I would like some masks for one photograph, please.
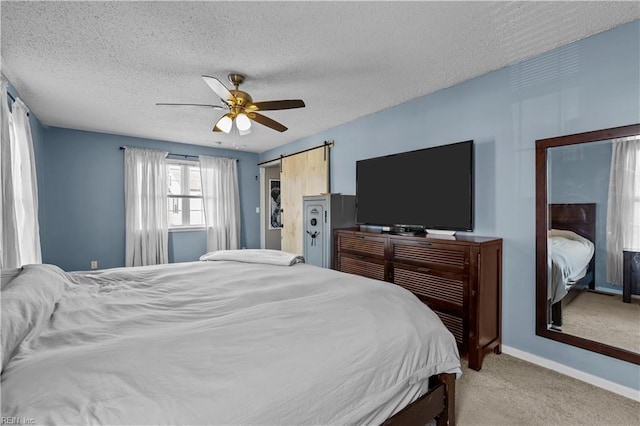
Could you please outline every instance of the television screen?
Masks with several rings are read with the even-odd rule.
[[[473,230],[473,140],[452,144],[357,161],[356,172],[357,224],[392,226],[422,227],[426,229],[469,231]]]

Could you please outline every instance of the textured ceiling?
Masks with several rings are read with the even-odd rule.
[[[260,152],[453,85],[585,37],[640,18],[639,2],[20,2],[1,1],[2,73],[12,82],[27,105],[45,125],[228,148]],[[263,113],[290,128],[281,134],[253,123],[253,132],[246,136],[214,134],[211,130],[221,111],[155,106],[155,102],[170,102],[215,104],[220,101],[199,76],[206,73],[228,83],[226,76],[233,71],[248,76],[242,88],[251,94],[255,101],[300,98],[306,102],[307,108]]]

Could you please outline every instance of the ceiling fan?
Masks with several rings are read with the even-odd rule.
[[[245,76],[236,73],[228,74],[229,81],[234,85],[235,89],[229,90],[215,77],[203,75],[202,77],[209,87],[220,97],[222,105],[161,103],[155,104],[163,106],[184,106],[217,109],[228,109],[229,111],[220,118],[213,127],[214,132],[230,133],[234,122],[241,135],[249,133],[251,126],[251,120],[280,132],[285,132],[288,128],[276,121],[257,112],[262,111],[293,109],[305,107],[305,103],[301,99],[291,100],[281,100],[254,102],[251,96],[246,92],[239,90],[239,85],[243,83]]]

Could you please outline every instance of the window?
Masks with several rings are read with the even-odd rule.
[[[168,218],[169,228],[174,229],[192,227],[204,227],[205,223],[204,219],[203,200],[201,185],[200,168],[197,163],[190,162],[168,161],[167,163],[168,179],[167,183],[168,189]]]
[[[623,282],[623,250],[630,250],[636,251],[640,249],[640,138],[636,136],[612,140],[612,149],[610,179],[607,210],[606,229],[607,264],[607,282],[621,286]]]

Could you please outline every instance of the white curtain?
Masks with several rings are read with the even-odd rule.
[[[0,232],[2,242],[1,247],[0,266],[4,269],[15,268],[27,264],[34,264],[42,262],[38,217],[37,184],[34,149],[28,116],[28,107],[18,98],[13,104],[12,112],[9,112],[7,89],[7,81],[2,79],[0,88],[1,116],[1,138],[0,159],[2,179],[2,206]]]
[[[235,159],[215,157],[200,156],[200,164],[202,187],[205,221],[207,229],[207,252],[226,249],[240,249],[240,211],[237,163]]]
[[[623,279],[623,250],[630,249],[640,249],[640,141],[639,137],[617,139],[612,141],[612,154],[607,216],[607,282],[621,286]]]
[[[125,152],[125,199],[126,221],[126,266],[138,266],[168,263],[168,227],[167,178],[166,157],[168,152],[126,147]]]
[[[19,263],[18,256],[19,251],[15,213],[14,209],[10,207],[14,206],[13,195],[13,181],[12,176],[10,126],[11,114],[9,110],[7,90],[7,82],[3,77],[0,83],[0,124],[1,128],[0,151],[1,193],[2,197],[0,205],[1,212],[0,219],[0,268],[5,269],[17,267]]]

